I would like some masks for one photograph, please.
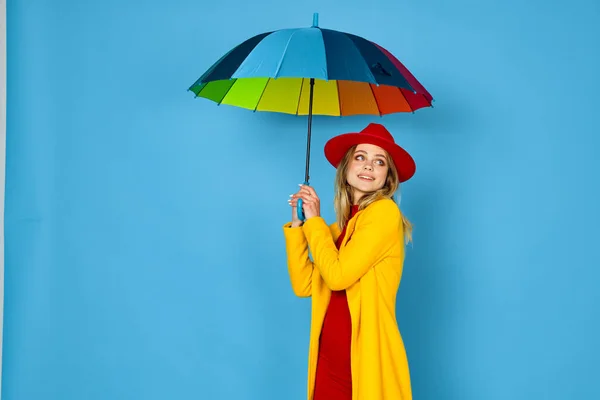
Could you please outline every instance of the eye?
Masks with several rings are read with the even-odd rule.
[[[385,166],[385,162],[383,160],[379,159],[378,158],[377,162],[379,165],[384,166]]]
[[[361,160],[365,159],[364,158],[364,156],[359,154],[359,155],[356,156],[355,159],[360,161]]]

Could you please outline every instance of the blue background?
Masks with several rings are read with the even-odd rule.
[[[595,0],[549,1],[524,0],[486,1],[340,1],[144,1],[8,1],[8,105],[6,211],[6,295],[2,400],[305,399],[310,301],[295,298],[289,285],[281,226],[291,217],[287,199],[303,179],[306,117],[251,112],[195,98],[187,89],[220,55],[252,35],[270,30],[311,25],[313,12],[320,12],[320,26],[359,34],[390,49],[436,98],[435,108],[381,118],[417,162],[417,175],[402,187],[402,209],[415,225],[414,246],[409,247],[398,302],[398,318],[410,361],[415,400],[599,399],[600,316],[598,234],[599,157],[600,5]],[[312,183],[322,198],[324,218],[333,223],[332,188],[334,172],[321,155],[324,142],[335,134],[360,129],[376,117],[317,117],[314,121]]]

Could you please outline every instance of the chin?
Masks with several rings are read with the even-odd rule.
[[[370,193],[374,192],[379,189],[379,185],[376,182],[368,183],[361,181],[357,181],[359,182],[352,182],[351,185],[352,186],[356,189],[364,193]]]

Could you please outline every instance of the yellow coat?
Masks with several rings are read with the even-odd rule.
[[[396,296],[402,274],[404,258],[403,228],[400,210],[392,199],[383,199],[375,202],[356,214],[348,223],[344,239],[338,252],[335,243],[340,234],[337,224],[327,225],[321,216],[307,219],[302,227],[292,228],[290,222],[284,225],[289,276],[294,293],[300,297],[312,297],[312,309],[308,364],[308,400],[313,398],[320,333],[332,290],[346,290],[352,323],[351,368],[352,374],[352,400],[412,400],[409,370],[405,349],[397,324],[395,310]],[[309,259],[309,248],[314,262]]]

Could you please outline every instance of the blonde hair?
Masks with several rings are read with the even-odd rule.
[[[346,153],[337,168],[334,185],[334,207],[337,218],[337,223],[341,231],[349,219],[352,205],[352,188],[347,181],[347,170],[354,153],[357,146],[353,145]],[[386,151],[386,157],[389,168],[385,184],[381,189],[367,194],[360,199],[358,203],[358,211],[363,210],[369,205],[376,201],[384,198],[388,198],[395,201],[394,195],[400,185],[397,171],[395,166]],[[401,212],[405,243],[412,242],[412,224]]]

